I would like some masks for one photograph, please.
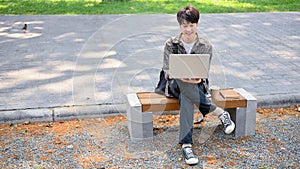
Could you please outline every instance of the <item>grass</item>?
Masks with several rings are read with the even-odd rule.
[[[18,15],[22,14],[31,15],[43,14],[47,15],[54,14],[126,14],[149,13],[176,13],[179,8],[189,5],[192,5],[196,7],[203,13],[226,13],[249,12],[271,12],[294,11],[300,11],[300,0],[0,0],[0,14],[5,14]]]

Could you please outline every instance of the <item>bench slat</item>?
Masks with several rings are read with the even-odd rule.
[[[142,108],[142,112],[154,112],[171,111],[175,111],[180,109],[179,102],[178,104],[178,99],[174,98],[168,98],[163,95],[158,94],[153,92],[138,92],[137,95],[140,101]],[[243,97],[240,94],[240,98],[223,98],[220,94],[217,99],[212,101],[219,107],[223,108],[227,108],[247,107],[247,100]],[[226,90],[233,90],[231,89],[223,89]]]
[[[247,99],[245,99],[242,95],[237,92],[239,91],[234,91],[238,93],[236,94],[239,94],[239,97],[237,98],[225,98],[220,94],[218,96],[215,100],[212,101],[219,107],[226,108],[232,108],[243,107],[247,107]],[[226,93],[227,90],[229,94],[230,92],[231,94],[231,91],[235,89],[222,89],[220,91],[221,94],[221,92]]]
[[[179,110],[180,106],[179,108],[178,100],[175,98],[167,98],[163,95],[151,92],[139,92],[141,93],[137,93],[137,95],[141,103],[142,107],[142,112],[155,112],[168,111],[172,111]]]
[[[216,100],[214,101],[215,105],[217,105],[218,107],[225,108],[232,108],[243,107],[247,107],[247,100]]]
[[[142,112],[156,112],[171,111],[175,111],[180,109],[178,102],[177,104],[173,103],[174,104],[162,104],[152,105],[154,104],[150,105],[142,105]]]

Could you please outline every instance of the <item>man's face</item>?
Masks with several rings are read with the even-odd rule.
[[[197,31],[198,23],[192,23],[184,21],[181,25],[180,23],[180,27],[181,31],[186,38],[193,38],[195,35]]]

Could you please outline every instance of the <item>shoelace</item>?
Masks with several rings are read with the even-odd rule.
[[[193,152],[191,147],[187,147],[183,149],[185,150],[184,151],[188,154],[186,154],[188,158],[193,158],[194,156]]]
[[[223,124],[226,126],[231,124],[230,120],[227,114],[223,114],[222,117],[223,117],[222,120]]]

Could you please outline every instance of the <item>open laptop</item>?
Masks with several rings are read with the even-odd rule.
[[[210,61],[210,55],[208,54],[170,54],[169,59],[169,73],[172,78],[208,78],[209,73]]]

